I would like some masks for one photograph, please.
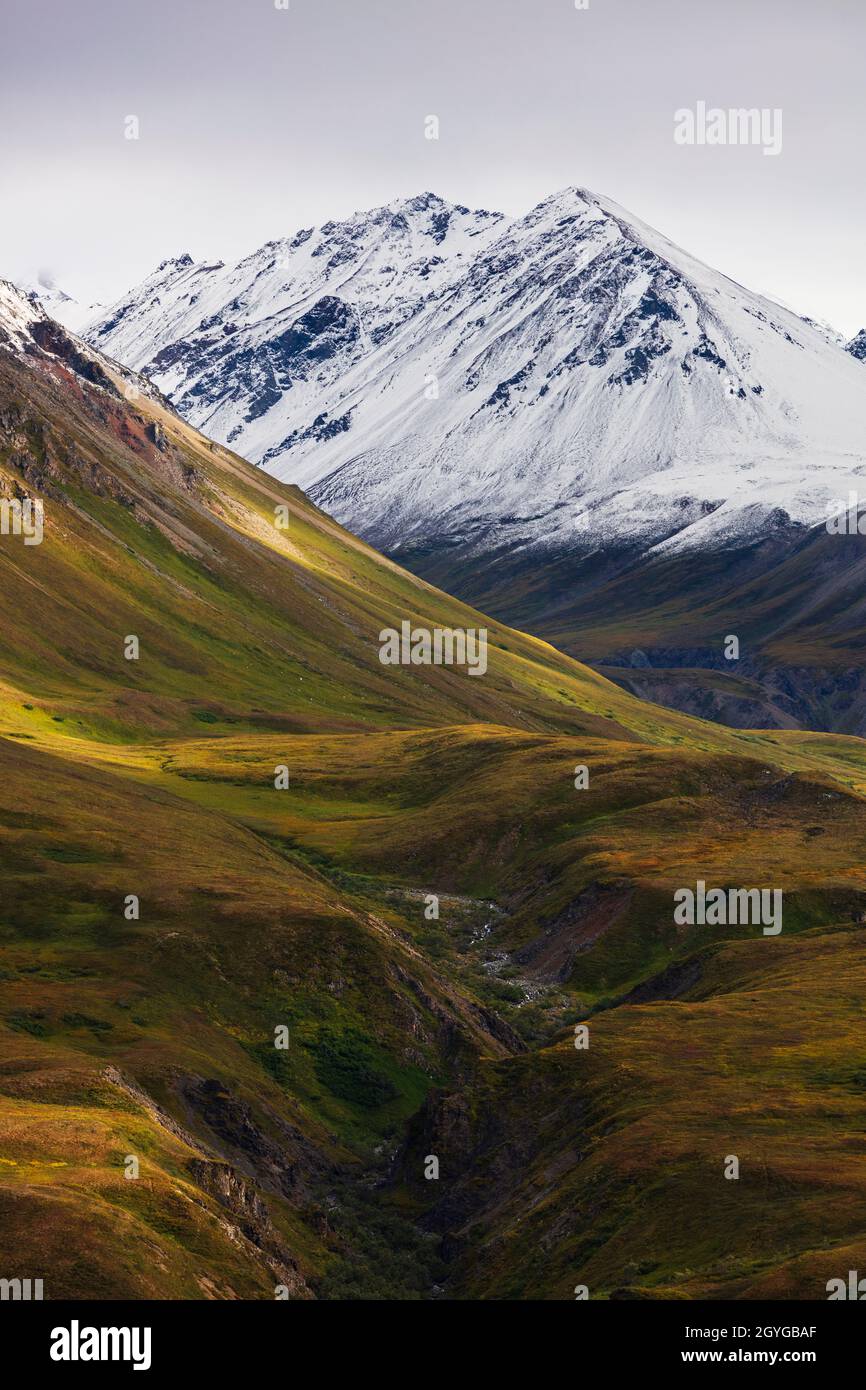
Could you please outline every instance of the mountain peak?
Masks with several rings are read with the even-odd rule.
[[[599,197],[586,188],[576,185],[569,185],[541,199],[531,211],[529,215],[539,212],[571,212],[600,204]]]
[[[407,197],[393,199],[385,206],[396,211],[415,211],[420,212],[426,210],[432,206],[441,207],[446,205],[446,201],[439,195],[430,191],[426,191]]]
[[[154,274],[158,274],[167,269],[186,269],[194,264],[193,259],[187,251],[176,257],[169,257],[165,259],[158,265]]]

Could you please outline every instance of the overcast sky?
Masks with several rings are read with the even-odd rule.
[[[591,0],[584,11],[571,0],[291,0],[288,11],[261,0],[0,0],[3,79],[0,85],[0,274],[17,280],[43,272],[79,298],[111,300],[173,253],[232,260],[298,228],[427,189],[462,203],[520,213],[557,188],[576,183],[610,196],[696,254],[740,281],[852,333],[866,323],[863,53],[866,48],[866,0]],[[674,111],[702,101],[716,107],[781,108],[783,151],[775,158],[754,146],[682,146],[674,142]],[[439,141],[425,139],[424,120],[439,117]],[[141,124],[138,141],[123,136],[128,115]]]

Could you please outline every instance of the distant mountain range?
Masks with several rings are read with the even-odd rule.
[[[581,189],[566,189],[517,219],[454,205],[428,193],[268,243],[234,267],[173,258],[82,329],[92,344],[153,380],[187,420],[281,478],[299,483],[336,518],[425,577],[608,668],[611,675],[646,694],[646,669],[713,669],[732,619],[749,639],[737,677],[725,667],[697,691],[693,677],[654,678],[655,697],[735,723],[808,723],[860,732],[864,718],[832,687],[819,698],[811,676],[795,678],[795,689],[769,688],[767,645],[801,621],[787,604],[782,629],[745,630],[755,614],[737,602],[738,585],[797,548],[851,490],[866,494],[866,329],[847,344],[842,337],[711,270],[613,202]],[[690,637],[683,640],[682,612],[662,631],[686,576],[694,585],[704,555],[728,556],[690,605]],[[606,586],[612,581],[623,623],[612,626]],[[809,641],[810,661],[840,663]],[[839,546],[826,557],[831,569],[842,559]],[[850,689],[846,657],[837,680]],[[653,593],[651,621],[642,600]]]

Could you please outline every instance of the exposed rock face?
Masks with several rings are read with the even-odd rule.
[[[189,1129],[179,1123],[136,1082],[112,1065],[103,1071],[106,1081],[118,1088],[196,1155],[186,1163],[191,1179],[203,1193],[215,1199],[234,1218],[225,1225],[235,1244],[245,1240],[255,1246],[274,1276],[274,1283],[285,1286],[290,1297],[313,1297],[294,1258],[274,1227],[266,1203],[251,1179],[222,1157],[221,1145],[238,1150],[251,1161],[249,1167],[254,1179],[265,1179],[269,1191],[275,1190],[271,1177],[272,1173],[286,1174],[290,1169],[278,1145],[267,1139],[255,1125],[249,1107],[233,1099],[218,1082],[185,1077],[180,1087],[182,1095],[201,1102],[202,1115],[217,1142],[213,1147],[206,1145]],[[295,1146],[303,1144],[312,1167],[321,1172],[324,1166],[314,1149],[298,1134],[294,1135]],[[297,1199],[298,1185],[283,1179],[278,1189]],[[289,1128],[276,1117],[272,1117],[285,1131]]]
[[[296,1201],[308,1199],[311,1179],[325,1173],[327,1165],[322,1156],[301,1132],[276,1115],[269,1115],[269,1120],[279,1136],[279,1141],[266,1135],[248,1104],[237,1098],[223,1082],[215,1078],[183,1077],[177,1083],[178,1093],[191,1112],[205,1125],[213,1137],[214,1147],[229,1157],[267,1191],[282,1194]]]
[[[613,925],[629,905],[632,895],[627,887],[619,888],[612,884],[592,884],[552,920],[542,923],[542,933],[531,943],[514,954],[514,961],[522,967],[525,974],[543,984],[563,983],[569,980],[576,960],[581,951],[588,950]]]
[[[275,1284],[283,1287],[290,1298],[313,1298],[312,1294],[291,1253],[279,1236],[271,1220],[267,1207],[261,1198],[231,1165],[202,1159],[190,1160],[189,1170],[192,1177],[202,1190],[215,1198],[235,1220],[236,1239],[245,1239],[258,1248],[274,1276]]]
[[[117,388],[105,370],[93,355],[81,350],[70,334],[54,321],[45,318],[38,319],[31,324],[29,330],[35,344],[44,351],[69,366],[71,370],[92,384],[99,386],[111,395],[120,396]]]
[[[862,328],[847,344],[847,351],[853,356],[861,361],[866,360],[866,328]]]

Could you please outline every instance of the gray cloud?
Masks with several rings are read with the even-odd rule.
[[[576,182],[608,195],[735,278],[852,333],[866,322],[861,236],[866,217],[861,148],[865,100],[860,69],[866,34],[866,9],[859,0],[590,0],[586,11],[567,0],[294,0],[285,12],[268,0],[42,0],[4,0],[4,80],[0,93],[4,216],[0,225],[0,274],[34,278],[38,265],[51,265],[59,285],[81,297],[110,299],[171,253],[234,258],[298,227],[429,188],[458,201],[520,213],[554,189]],[[777,159],[749,147],[683,147],[673,141],[674,112],[702,100],[714,106],[782,108],[785,146]],[[442,123],[439,141],[424,140],[423,118],[434,113]],[[124,139],[124,121],[133,114],[141,124],[139,140]]]

